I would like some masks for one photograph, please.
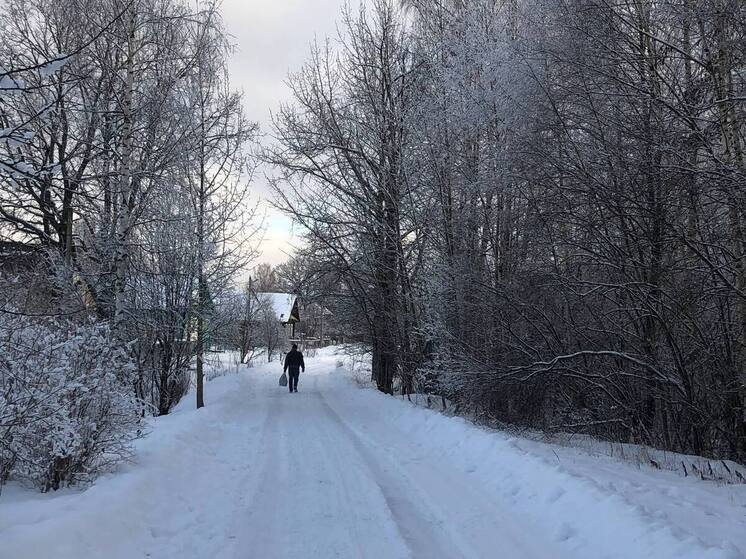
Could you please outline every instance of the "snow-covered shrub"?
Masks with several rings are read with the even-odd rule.
[[[69,322],[45,320],[0,313],[0,484],[10,477],[30,483],[45,491],[76,483],[89,481],[129,455],[132,441],[140,431],[143,406],[134,393],[134,367],[126,348],[112,338],[107,325],[92,323],[77,325]]]

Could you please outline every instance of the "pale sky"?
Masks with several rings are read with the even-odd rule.
[[[223,0],[222,11],[225,25],[237,46],[237,51],[230,61],[231,78],[234,87],[244,91],[244,103],[248,118],[259,123],[264,133],[271,132],[270,113],[276,110],[281,102],[289,100],[289,92],[284,82],[288,72],[298,70],[307,58],[311,43],[316,36],[320,41],[329,36],[336,36],[336,26],[344,0]],[[285,261],[293,246],[292,224],[289,218],[262,203],[267,212],[267,230],[265,240],[261,246],[262,254],[259,261],[275,265]],[[265,169],[260,169],[251,188],[262,200],[267,200],[271,194],[264,178]]]

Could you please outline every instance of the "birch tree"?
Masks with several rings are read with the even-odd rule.
[[[192,31],[195,63],[189,74],[190,110],[194,113],[195,151],[189,154],[185,171],[189,182],[195,219],[195,231],[197,278],[195,315],[196,320],[197,408],[204,407],[204,368],[205,338],[209,329],[208,312],[209,300],[227,287],[229,281],[236,272],[248,263],[251,255],[240,250],[247,247],[256,231],[256,225],[252,223],[254,211],[247,206],[248,194],[245,181],[251,172],[247,149],[256,128],[244,118],[241,105],[241,96],[231,91],[224,62],[229,46],[226,42],[215,3],[208,3],[200,12]]]

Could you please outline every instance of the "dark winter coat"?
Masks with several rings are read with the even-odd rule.
[[[305,366],[304,362],[303,355],[300,351],[295,350],[291,350],[285,357],[284,366],[284,371],[289,371],[297,373],[301,369],[305,372]]]

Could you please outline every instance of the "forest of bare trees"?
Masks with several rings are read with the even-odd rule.
[[[372,0],[360,11],[345,10],[338,39],[315,44],[305,67],[288,78],[295,100],[275,113],[275,142],[264,155],[278,170],[275,181],[279,204],[306,232],[302,257],[313,259],[313,272],[327,278],[327,297],[346,309],[340,316],[359,328],[358,339],[372,347],[374,379],[382,391],[425,392],[447,397],[462,411],[488,420],[553,431],[572,431],[715,457],[746,461],[746,182],[744,155],[746,107],[746,4],[738,0],[607,1],[603,0]]]
[[[216,0],[6,0],[0,4],[0,484],[16,478],[46,491],[87,480],[128,456],[149,415],[167,415],[195,383],[197,407],[204,405],[204,356],[213,342],[232,345],[243,361],[256,353],[281,354],[286,339],[275,312],[257,301],[257,293],[279,291],[297,294],[309,318],[300,335],[356,342],[359,352],[371,352],[373,381],[385,393],[440,395],[454,412],[494,424],[553,432],[575,432],[705,456],[746,462],[746,4],[740,0],[372,0],[347,5],[339,15],[339,37],[313,43],[306,63],[287,77],[292,100],[276,109],[264,148],[256,150],[257,133],[228,77],[227,60],[233,49]],[[248,288],[239,284],[256,253],[261,225],[247,189],[259,159],[266,167],[279,206],[305,236],[289,263],[258,266]]]
[[[127,456],[130,441],[143,432],[142,417],[167,414],[191,386],[191,364],[196,363],[197,406],[203,405],[203,360],[208,334],[217,325],[219,302],[254,252],[252,241],[258,225],[248,198],[247,184],[254,167],[250,154],[256,126],[243,115],[241,96],[231,89],[225,63],[232,49],[214,1],[193,3],[168,0],[9,0],[0,6],[0,295],[0,485],[11,475],[47,490],[94,476],[107,464]]]

